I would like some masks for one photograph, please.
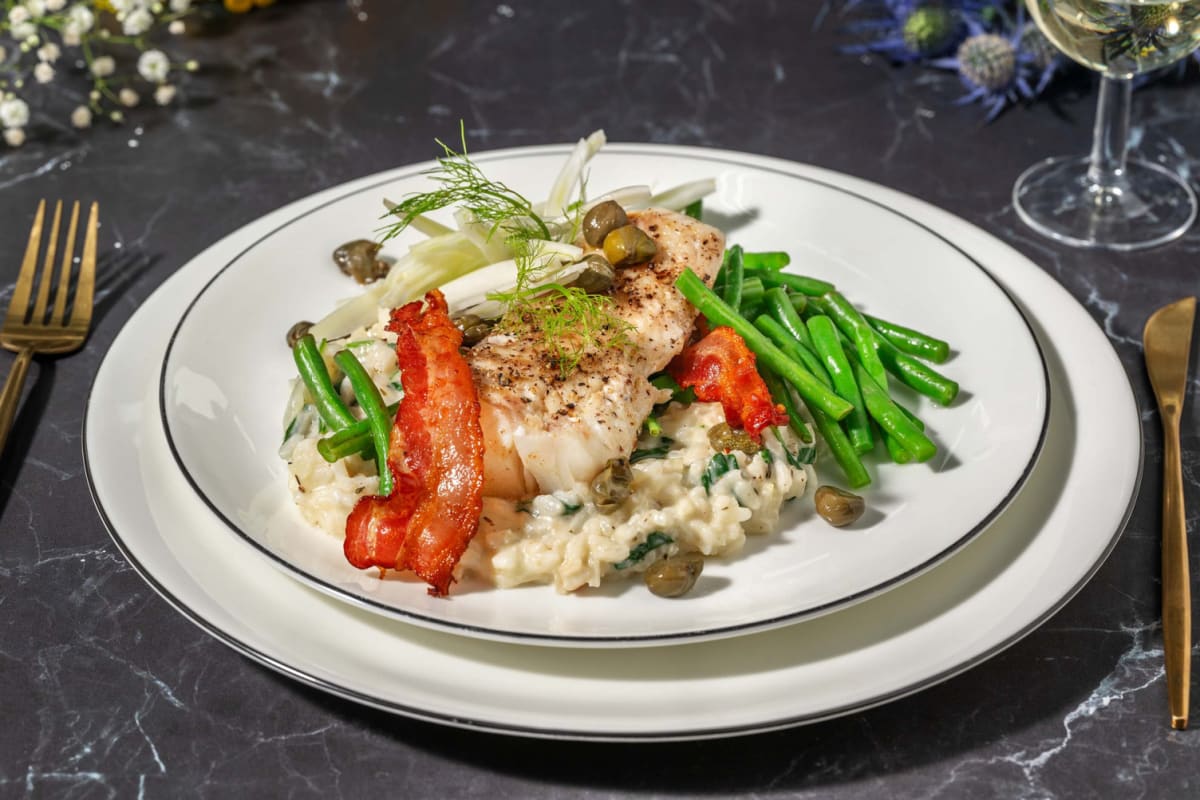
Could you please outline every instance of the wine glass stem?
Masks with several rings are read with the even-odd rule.
[[[1088,178],[1089,182],[1103,193],[1120,187],[1124,179],[1129,131],[1132,84],[1131,80],[1102,76],[1098,100]]]

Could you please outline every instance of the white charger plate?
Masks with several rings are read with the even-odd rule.
[[[901,466],[870,460],[875,482],[865,493],[872,515],[851,530],[834,530],[815,516],[810,502],[791,504],[779,532],[751,539],[745,551],[733,559],[710,560],[698,589],[682,601],[666,602],[628,581],[563,597],[546,585],[499,591],[468,580],[453,587],[450,599],[429,597],[423,583],[395,572],[381,581],[376,570],[360,571],[346,563],[340,541],[306,524],[289,497],[285,465],[277,458],[282,409],[295,369],[282,335],[298,318],[317,319],[356,288],[332,265],[329,255],[340,242],[367,235],[378,226],[383,197],[398,198],[430,186],[425,163],[360,181],[250,224],[242,234],[254,240],[230,259],[221,248],[204,253],[184,269],[213,275],[183,315],[169,343],[162,374],[162,411],[170,448],[195,491],[233,530],[298,579],[349,602],[422,625],[474,636],[576,646],[644,645],[722,637],[785,624],[857,602],[915,576],[964,545],[994,520],[1030,473],[1044,438],[1048,406],[1046,366],[1028,324],[1002,288],[968,253],[892,208],[796,172],[794,166],[732,153],[650,146],[613,145],[600,152],[589,173],[590,193],[650,180],[655,190],[712,175],[718,191],[705,201],[705,216],[750,250],[785,250],[793,254],[793,269],[833,281],[847,296],[870,313],[931,331],[953,343],[959,353],[941,369],[960,382],[964,392],[950,408],[940,408],[902,388],[903,399],[926,421],[941,451],[929,464]],[[539,147],[474,156],[488,175],[536,199],[546,193],[569,151],[561,147]],[[832,462],[818,464],[821,480],[837,484],[840,473]],[[397,255],[413,239],[396,241]]]
[[[534,736],[605,740],[689,739],[762,731],[821,720],[896,699],[959,673],[1021,639],[1063,606],[1096,571],[1117,541],[1136,496],[1141,466],[1141,435],[1137,407],[1123,368],[1105,337],[1086,313],[1060,286],[1020,254],[954,216],[883,187],[809,167],[774,161],[776,167],[868,197],[943,235],[988,268],[1029,316],[1045,353],[1053,388],[1046,451],[1020,495],[986,533],[935,568],[886,594],[820,618],[732,640],[630,650],[550,648],[484,641],[422,629],[338,602],[283,575],[258,549],[230,535],[174,467],[157,414],[157,360],[179,315],[213,273],[197,269],[177,273],[135,313],[103,361],[89,397],[83,437],[88,478],[98,508],[118,547],[156,591],[190,620],[251,659],[322,690],[384,710],[451,725]],[[216,254],[227,261],[254,241],[246,232],[220,243]],[[279,222],[328,198],[310,198],[273,216]]]

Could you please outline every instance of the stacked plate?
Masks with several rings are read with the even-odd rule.
[[[886,702],[962,671],[1022,637],[1063,605],[1099,567],[1123,528],[1140,479],[1140,425],[1132,393],[1117,356],[1083,309],[1037,267],[1003,244],[949,214],[875,185],[797,164],[713,150],[624,145],[605,148],[592,164],[591,193],[636,182],[663,187],[703,177],[716,177],[718,192],[705,203],[705,217],[749,250],[788,250],[795,269],[831,280],[864,310],[938,334],[957,350],[944,369],[964,386],[959,400],[944,410],[908,396],[941,448],[926,465],[874,464],[869,517],[853,530],[832,530],[796,503],[781,530],[752,542],[736,559],[710,562],[697,592],[677,601],[657,599],[632,582],[562,597],[545,585],[500,591],[465,581],[446,599],[430,598],[416,580],[382,580],[346,565],[338,541],[306,525],[292,506],[278,449],[281,414],[293,368],[282,335],[296,320],[320,318],[350,287],[328,260],[335,246],[374,231],[383,199],[426,188],[425,164],[382,174],[323,192],[259,219],[208,250],[173,276],[131,319],[102,363],[89,401],[84,442],[93,495],[115,541],[147,581],[180,611],[222,641],[274,669],[335,694],[395,712],[457,725],[531,735],[592,739],[675,739],[721,736],[801,724]],[[490,176],[533,197],[545,193],[568,149],[548,147],[490,153],[474,158]],[[818,462],[818,473],[833,476],[835,466]]]

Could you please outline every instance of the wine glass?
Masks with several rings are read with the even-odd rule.
[[[1014,206],[1021,219],[1040,233],[1067,244],[1116,250],[1134,250],[1159,245],[1181,236],[1198,214],[1196,195],[1184,180],[1161,165],[1126,157],[1133,77],[1179,60],[1200,46],[1200,0],[1024,0],[1034,20],[1052,43],[1069,57],[1102,75],[1090,156],[1051,157],[1032,166],[1021,175],[1013,189]]]

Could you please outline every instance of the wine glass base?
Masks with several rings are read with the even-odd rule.
[[[1045,236],[1072,246],[1127,251],[1152,247],[1177,239],[1191,226],[1197,215],[1197,196],[1184,180],[1160,165],[1133,159],[1128,160],[1121,182],[1117,186],[1104,189],[1093,184],[1088,176],[1089,158],[1072,156],[1047,159],[1032,166],[1019,177],[1013,189],[1013,204],[1018,215],[1026,224]]]

